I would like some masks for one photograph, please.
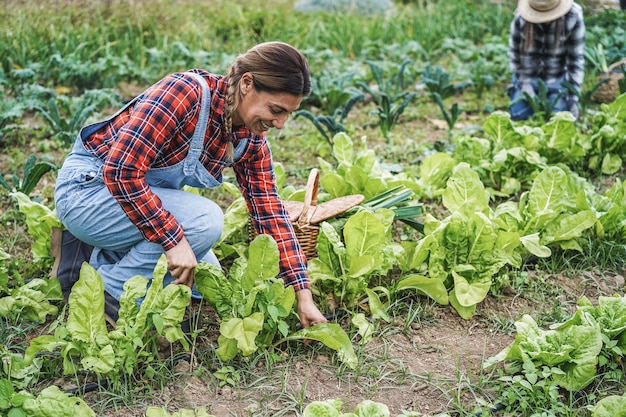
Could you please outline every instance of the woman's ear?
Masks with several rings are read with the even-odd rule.
[[[253,76],[250,72],[246,72],[241,76],[239,84],[240,88],[240,91],[242,95],[246,95],[247,93],[253,89]]]

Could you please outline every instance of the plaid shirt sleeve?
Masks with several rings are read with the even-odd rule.
[[[521,34],[521,18],[516,13],[515,17],[511,23],[510,31],[510,35],[508,45],[508,53],[510,69],[514,76],[518,77],[517,73],[520,63],[520,56]]]
[[[582,8],[578,5],[574,4],[571,11],[567,16],[566,26],[569,33],[569,37],[567,45],[567,81],[571,82],[580,92],[584,77],[584,68],[585,62],[584,57],[585,37],[586,31],[584,21]]]
[[[103,175],[106,186],[132,222],[136,225],[146,240],[160,244],[165,251],[172,248],[184,237],[182,228],[173,215],[164,209],[160,200],[150,189],[145,179],[145,175],[160,151],[179,135],[183,129],[196,122],[196,114],[199,110],[199,95],[194,81],[188,77],[170,75],[162,79],[144,93],[130,111],[124,124],[117,132],[117,139],[112,144],[104,161]],[[176,151],[182,159],[186,150],[186,146],[180,146]]]
[[[264,136],[261,141],[249,152],[250,158],[233,165],[236,177],[248,206],[253,223],[258,233],[271,235],[277,243],[280,254],[280,264],[281,276],[287,285],[292,285],[296,291],[310,288],[310,284],[304,255],[301,249],[283,204],[277,192],[270,149]]]

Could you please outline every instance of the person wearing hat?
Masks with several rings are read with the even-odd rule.
[[[524,94],[525,93],[533,97],[538,94],[539,80],[543,81],[548,90],[548,97],[553,104],[553,112],[568,111],[578,118],[578,97],[567,90],[561,83],[569,82],[579,93],[584,79],[584,64],[585,26],[581,6],[571,0],[519,0],[518,7],[511,25],[511,31],[509,41],[509,58],[512,75],[512,84],[506,89],[511,100],[510,107],[512,120],[525,120],[533,116],[533,111]]]

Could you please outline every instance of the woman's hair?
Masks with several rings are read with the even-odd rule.
[[[246,73],[251,73],[253,77],[253,85],[255,90],[259,92],[280,93],[286,93],[301,97],[308,96],[311,92],[310,68],[307,61],[303,54],[293,47],[286,43],[274,41],[259,44],[250,49],[245,53],[238,56],[230,69],[228,76],[228,88],[225,103],[225,126],[229,139],[227,153],[227,158],[232,159],[232,116],[239,103],[239,97],[237,93],[242,75]]]

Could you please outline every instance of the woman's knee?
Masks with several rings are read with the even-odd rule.
[[[181,221],[186,236],[201,236],[206,239],[212,237],[213,243],[218,240],[222,232],[224,220],[224,215],[222,209],[214,202],[205,198],[201,198],[194,201],[194,206],[190,206],[191,214],[188,219]]]

